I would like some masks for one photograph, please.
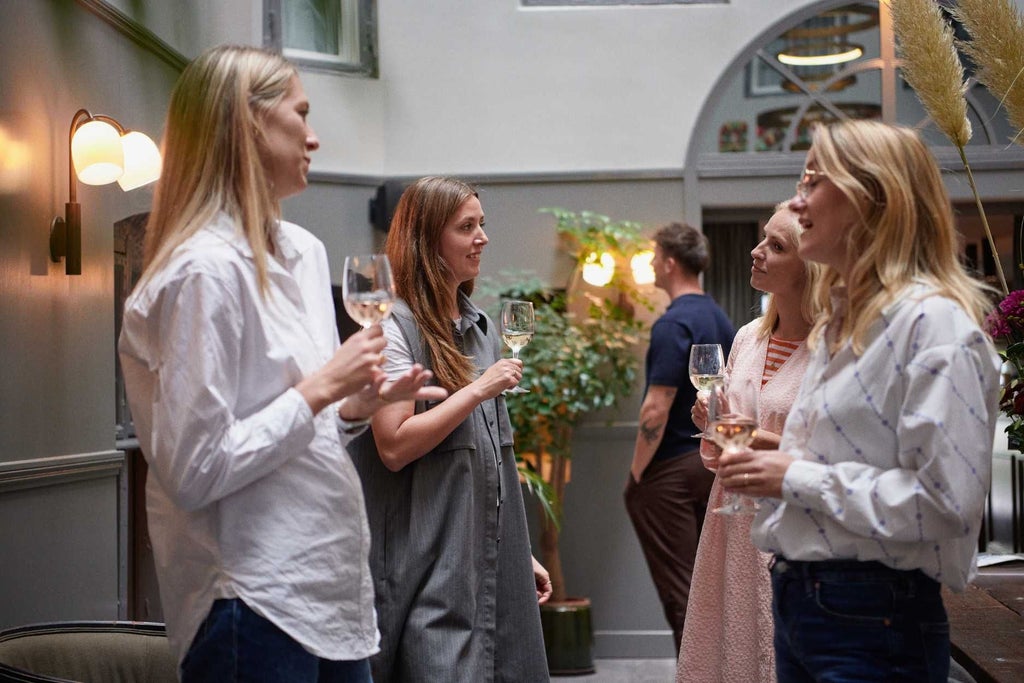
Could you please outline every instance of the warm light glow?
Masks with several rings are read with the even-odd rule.
[[[161,155],[154,141],[143,133],[132,131],[121,137],[124,155],[124,172],[118,179],[118,183],[125,192],[155,181],[160,177],[161,169]]]
[[[585,261],[582,270],[582,277],[584,281],[593,286],[600,287],[608,285],[611,281],[614,274],[615,266],[615,260],[609,253],[605,252],[599,255],[595,252],[591,252]]]
[[[651,250],[645,250],[635,254],[630,261],[630,265],[634,280],[637,285],[646,285],[653,284],[655,280],[655,273],[652,266],[652,261],[655,253]]]
[[[29,183],[29,171],[31,160],[31,155],[28,145],[14,138],[4,128],[0,126],[0,194],[12,194],[24,188]]]
[[[80,126],[75,132],[72,139],[72,156],[76,173],[81,182],[92,185],[100,185],[112,182],[121,176],[124,171],[124,153],[119,132],[115,127],[108,123],[98,120],[91,120]]]
[[[863,55],[863,50],[860,46],[852,45],[845,45],[849,48],[841,52],[826,54],[820,54],[802,55],[782,52],[777,55],[778,60],[784,64],[795,66],[822,66],[839,64],[855,60],[859,58]]]

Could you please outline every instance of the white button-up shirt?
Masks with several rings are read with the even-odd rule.
[[[916,569],[956,590],[962,590],[974,573],[977,543],[984,503],[990,484],[993,438],[998,409],[998,358],[988,338],[956,303],[930,292],[923,284],[908,287],[871,328],[863,354],[857,357],[848,343],[830,357],[825,339],[818,342],[783,434],[780,449],[796,456],[783,480],[783,500],[765,499],[751,529],[756,546],[793,560],[871,559],[900,570]],[[837,319],[844,313],[836,297]]]
[[[119,349],[133,418],[150,470],[146,488],[148,520],[170,644],[181,660],[215,599],[238,597],[317,656],[339,660],[363,659],[377,651],[378,637],[368,561],[369,535],[359,478],[343,445],[334,405],[315,415],[293,385],[331,359],[338,342],[326,252],[321,242],[300,227],[281,221],[274,237],[277,257],[268,257],[269,291],[261,297],[250,246],[223,213],[215,222],[186,241],[162,270],[132,293],[127,302]]]

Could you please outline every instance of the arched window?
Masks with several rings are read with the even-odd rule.
[[[714,107],[710,112],[715,135],[702,134],[701,151],[722,153],[799,151],[807,149],[810,126],[815,122],[851,118],[879,119],[919,127],[930,143],[938,147],[949,144],[929,121],[913,90],[903,81],[895,53],[888,5],[872,2],[818,4],[825,7],[798,13],[789,23],[752,46],[753,55],[722,84]],[[969,114],[974,132],[970,145],[1005,145],[1016,135],[999,111],[998,102],[985,87],[972,80],[967,92]],[[955,31],[962,33],[958,24],[946,13]],[[965,59],[968,75],[972,65]]]
[[[810,127],[815,123],[851,118],[878,119],[917,128],[929,144],[941,167],[958,216],[965,260],[985,279],[995,284],[994,254],[987,244],[958,151],[930,120],[916,94],[901,78],[888,3],[822,0],[782,18],[746,47],[719,79],[696,121],[684,165],[684,203],[686,220],[703,226],[718,253],[732,256],[722,260],[721,272],[707,273],[705,283],[738,323],[756,314],[750,309],[746,254],[773,205],[791,196],[808,147]],[[1013,143],[1016,134],[992,93],[971,79],[966,94],[973,135],[966,149],[996,242],[1000,262],[1013,287],[1024,286],[1015,258],[1021,247],[1020,229],[1024,220],[1024,147]],[[965,38],[958,24],[946,13],[953,29]],[[973,66],[964,58],[966,74],[970,77]],[[936,0],[946,7],[954,0]]]

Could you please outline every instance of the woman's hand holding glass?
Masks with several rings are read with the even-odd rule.
[[[706,427],[712,418],[709,404],[710,390],[707,397],[699,394],[691,410],[691,418],[695,426],[701,430],[700,435],[702,439],[699,452],[704,466],[711,471],[716,471],[718,467],[718,459],[722,451],[711,439]]]
[[[348,315],[364,329],[343,344],[342,349],[362,335],[372,338],[383,337],[380,327],[373,327],[389,315],[396,297],[393,277],[388,257],[383,254],[367,254],[347,257],[344,265],[342,287],[343,302]],[[416,364],[398,378],[389,382],[381,368],[383,357],[378,350],[375,366],[367,382],[357,391],[346,394],[344,404],[338,411],[349,419],[364,419],[370,416],[383,404],[408,400],[438,401],[447,397],[448,391],[438,386],[426,386],[433,376],[431,372]]]
[[[712,388],[708,403],[708,429],[712,440],[723,450],[723,455],[748,450],[758,430],[758,414],[757,407],[760,388],[759,383],[748,378],[733,383],[727,389],[723,386]],[[749,514],[757,511],[758,506],[753,499],[728,491],[722,506],[713,510],[716,514],[730,515]],[[750,472],[744,472],[739,475],[741,485],[749,480]],[[723,485],[729,484],[720,468],[719,475],[723,477]]]
[[[523,363],[520,359],[502,358],[485,370],[481,376],[474,381],[472,385],[478,393],[481,401],[489,399],[504,393],[511,393],[521,380],[523,369]]]
[[[725,364],[723,351],[720,344],[693,344],[690,349],[689,364],[689,377],[692,384],[697,390],[697,400],[706,404],[711,388],[716,385],[720,385],[724,380],[724,372]],[[704,431],[693,436],[696,438],[710,438],[705,425]]]

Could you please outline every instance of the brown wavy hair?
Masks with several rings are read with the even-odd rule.
[[[441,237],[446,224],[468,198],[478,196],[476,189],[467,183],[454,178],[433,176],[419,179],[404,191],[397,205],[385,245],[385,251],[391,263],[397,294],[409,305],[426,347],[437,383],[452,393],[473,381],[476,371],[473,359],[463,354],[455,341],[453,328],[448,316],[450,305],[448,298],[452,271],[439,255]],[[459,283],[458,289],[468,296],[473,293],[474,280]]]

